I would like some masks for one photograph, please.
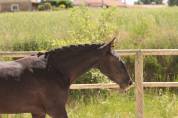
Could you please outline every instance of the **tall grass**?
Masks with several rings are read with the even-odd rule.
[[[1,50],[44,50],[50,48],[50,41],[55,39],[59,39],[60,38],[65,37],[66,34],[65,34],[67,26],[65,24],[68,22],[65,22],[67,17],[66,18],[65,10],[63,13],[53,12],[34,12],[36,13],[30,12],[19,13],[13,14],[15,13],[10,13],[0,14],[0,38]]]
[[[84,8],[76,8],[54,12],[31,12],[9,13],[4,13],[0,14],[0,38],[1,50],[19,50],[23,49],[30,50],[44,50],[52,48],[55,44],[60,45],[73,43],[100,42],[104,41],[114,36],[119,36],[120,38],[119,42],[116,48],[177,48],[178,42],[178,15],[178,8],[175,7],[171,8],[149,9],[140,8],[130,9],[121,8],[99,9],[94,9],[88,8],[82,7]],[[15,46],[19,44],[25,44],[27,48],[20,48],[17,46]]]
[[[121,118],[135,118],[135,112],[136,114],[135,107],[135,99],[133,95],[129,94],[119,94],[116,92],[112,92],[108,94],[106,98],[103,98],[103,96],[99,96],[89,97],[87,101],[83,99],[75,100],[71,101],[73,102],[69,102],[68,109],[69,117],[72,118]],[[144,98],[145,104],[144,106],[145,118],[173,118],[177,116],[178,114],[177,112],[178,108],[178,102],[176,98],[176,95],[168,93],[163,93],[162,95],[150,94],[145,94]]]

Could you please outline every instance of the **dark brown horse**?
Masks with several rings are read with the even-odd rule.
[[[65,47],[57,49],[41,54],[27,57],[10,62],[0,62],[0,114],[7,113],[31,113],[33,118],[45,118],[45,115],[48,114],[53,118],[67,118],[65,106],[68,94],[69,88],[72,82],[85,72],[92,68],[97,68],[111,80],[119,84],[121,88],[125,89],[133,83],[126,69],[125,65],[121,59],[117,57],[111,49],[112,42],[106,44],[102,44],[82,45]]]

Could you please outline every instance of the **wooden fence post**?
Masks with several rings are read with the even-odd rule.
[[[144,107],[143,109],[144,103],[144,98],[143,83],[143,55],[141,50],[140,50],[136,52],[135,59],[135,84],[136,92],[135,90],[136,94],[136,118],[144,118]]]

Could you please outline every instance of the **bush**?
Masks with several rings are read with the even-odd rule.
[[[61,5],[65,6],[65,8],[69,8],[73,7],[72,2],[69,0],[61,0],[58,2],[58,6],[62,6]]]
[[[51,10],[52,9],[52,5],[49,3],[42,3],[44,4],[40,4],[38,7],[39,12],[40,11]]]
[[[86,43],[96,43],[103,42],[105,39],[113,37],[113,35],[117,34],[118,27],[117,20],[118,17],[116,8],[104,9],[102,10],[100,15],[98,17],[98,21],[94,18],[97,16],[93,16],[93,14],[90,10],[90,9],[85,7],[82,7],[78,8],[74,8],[70,16],[70,21],[71,29],[70,33],[71,39],[78,40],[76,41],[83,42],[83,41]]]
[[[73,5],[71,1],[72,0],[51,0],[50,2],[52,6],[59,7],[61,7],[62,4],[62,8],[69,8],[73,7]]]
[[[66,8],[66,5],[65,4],[61,4],[60,3],[59,8],[63,8],[61,9]]]

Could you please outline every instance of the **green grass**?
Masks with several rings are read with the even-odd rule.
[[[69,118],[136,118],[135,115],[135,96],[128,94],[120,94],[116,92],[112,92],[105,98],[101,97],[103,96],[95,97],[97,96],[92,97],[86,102],[85,100],[81,99],[77,101],[70,103],[69,102],[68,108]],[[176,98],[176,95],[168,93],[162,94],[163,95],[150,94],[146,93],[144,99],[144,114],[145,118],[173,118],[177,116],[178,116],[177,109],[178,111],[178,102]]]
[[[109,118],[128,118],[126,117],[133,118],[135,113],[134,112],[135,108],[134,101],[134,97],[132,96],[127,95],[123,95],[116,93],[112,93],[105,98],[102,97],[104,96],[97,96],[90,97],[88,101],[81,99],[78,100],[80,101],[72,101],[72,103],[69,103],[68,108],[69,117],[72,118]]]
[[[136,113],[135,108],[135,97],[132,93],[122,94],[115,91],[116,92],[112,91],[108,93],[107,97],[103,97],[102,95],[93,96],[91,93],[91,96],[86,98],[82,97],[79,99],[71,99],[69,96],[69,100],[67,106],[67,110],[69,117],[70,118],[136,118],[135,113]],[[166,93],[160,95],[147,93],[146,93],[144,97],[144,117],[147,118],[176,118],[178,115],[178,111],[177,113],[178,107],[178,102],[176,94]],[[31,118],[31,114],[20,114],[22,115],[17,114],[12,116],[14,118],[21,118],[19,117],[27,118]],[[3,115],[3,118],[7,118],[7,115]]]
[[[22,44],[34,41],[35,42],[41,45],[41,49],[35,49],[31,48],[34,50],[41,50],[46,48],[44,44],[44,43],[49,42],[49,41],[54,39],[58,39],[58,37],[62,38],[65,34],[64,30],[65,31],[66,26],[64,25],[67,23],[62,21],[66,21],[65,13],[55,12],[49,13],[51,12],[34,12],[36,13],[30,12],[32,13],[26,12],[21,12],[23,13],[19,13],[13,14],[15,13],[10,13],[0,14],[0,39],[1,49],[4,50],[14,50],[17,48],[12,48],[17,44],[22,43]],[[26,49],[29,50],[31,49]]]

